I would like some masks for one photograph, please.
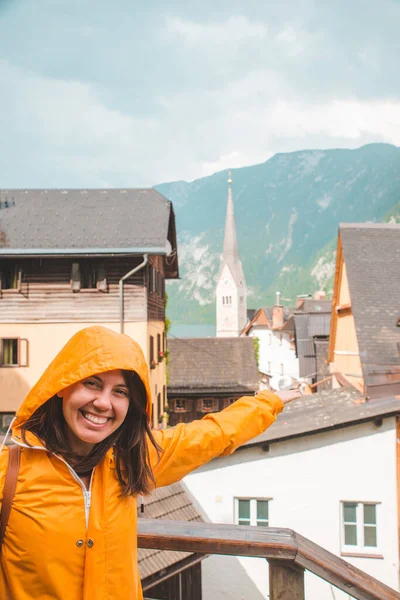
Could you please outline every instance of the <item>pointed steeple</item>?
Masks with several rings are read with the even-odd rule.
[[[228,186],[228,194],[227,209],[225,227],[224,243],[223,250],[222,263],[221,267],[226,263],[229,267],[233,277],[238,285],[241,280],[244,281],[243,269],[240,261],[237,237],[232,194],[232,178],[231,171],[229,171]]]
[[[242,266],[239,255],[238,245],[232,195],[232,179],[231,172],[229,172],[228,185],[228,197],[223,251],[220,270],[217,283],[216,292],[216,337],[234,337],[239,336],[245,325],[247,318],[246,285]]]

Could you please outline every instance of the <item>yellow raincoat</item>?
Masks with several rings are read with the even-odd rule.
[[[141,600],[142,595],[137,563],[137,500],[131,496],[121,497],[112,448],[94,470],[89,493],[71,467],[63,459],[47,452],[41,441],[29,432],[27,438],[34,448],[23,447],[17,487],[3,545],[0,567],[0,600]],[[244,397],[220,413],[206,415],[202,420],[153,433],[163,450],[160,462],[150,443],[151,459],[157,487],[171,484],[214,457],[231,453],[240,445],[261,433],[273,422],[284,405],[278,396],[265,391],[254,397]],[[93,374],[118,369],[134,370],[140,375],[146,387],[149,411],[151,406],[148,370],[141,348],[129,337],[98,326],[82,329],[62,349],[30,392],[18,411],[12,430],[14,442],[22,444],[20,428],[37,408],[62,389]],[[0,501],[2,496],[9,451],[5,447],[0,456]]]

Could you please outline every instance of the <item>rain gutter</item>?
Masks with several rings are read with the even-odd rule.
[[[123,333],[124,331],[124,281],[136,273],[147,265],[148,261],[148,253],[144,253],[143,258],[143,262],[124,275],[119,281],[120,310],[120,332]]]

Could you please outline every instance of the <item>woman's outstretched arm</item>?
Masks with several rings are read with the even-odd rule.
[[[275,393],[268,391],[263,391],[254,396],[245,396],[239,399],[226,409],[216,413],[209,414],[202,419],[186,424],[180,424],[173,428],[153,431],[155,439],[163,450],[159,461],[150,446],[152,465],[157,487],[171,484],[179,480],[198,467],[215,457],[231,454],[238,447],[262,433],[275,422],[277,415],[282,411],[285,404],[300,396],[298,390]]]

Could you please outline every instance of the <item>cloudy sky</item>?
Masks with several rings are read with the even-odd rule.
[[[0,0],[0,187],[84,187],[145,186],[179,179],[192,180],[219,170],[262,162],[273,154],[307,148],[356,147],[368,142],[383,141],[400,145],[400,79],[398,63],[400,52],[400,0],[190,0],[147,0]]]

